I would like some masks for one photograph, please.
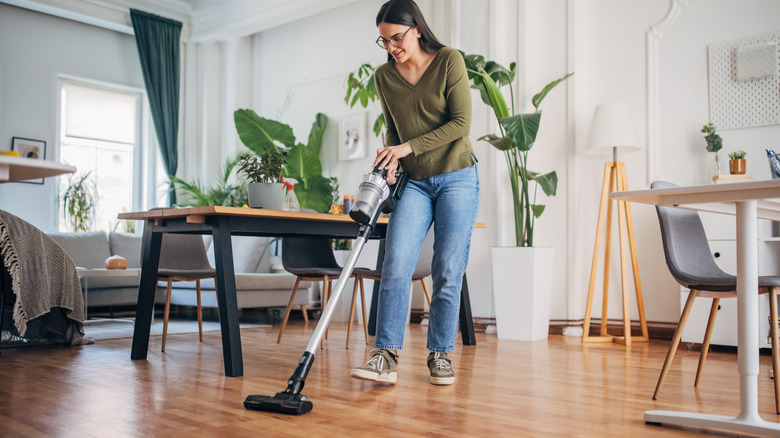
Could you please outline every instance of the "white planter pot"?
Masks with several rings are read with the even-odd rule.
[[[277,210],[281,210],[285,199],[286,194],[283,183],[249,183],[247,187],[248,193],[248,203],[251,208],[261,208]]]
[[[497,327],[497,334],[499,339],[530,341],[546,339],[549,331],[550,299],[552,284],[554,249],[538,247],[491,247],[493,289],[495,304]]]

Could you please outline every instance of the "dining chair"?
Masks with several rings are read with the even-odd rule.
[[[431,228],[426,236],[421,246],[418,256],[417,262],[412,277],[412,282],[420,282],[430,309],[431,299],[431,294],[426,281],[432,274],[432,263],[434,252],[433,246],[434,242],[434,234]],[[368,280],[381,281],[382,271],[381,267],[378,269],[372,270],[364,268],[357,268],[354,273],[357,277],[356,284],[359,284],[361,300],[363,304],[363,326],[367,342],[368,344],[368,319],[366,314],[364,284],[363,280]],[[347,337],[347,349],[349,346],[357,295],[353,292],[352,302],[350,310]]]
[[[736,277],[721,270],[714,261],[703,225],[698,212],[672,207],[656,206],[661,232],[664,252],[667,266],[675,280],[690,291],[662,369],[653,396],[655,400],[663,383],[680,342],[684,328],[696,297],[712,298],[712,304],[702,344],[694,387],[698,387],[703,367],[706,360],[720,299],[736,297]],[[770,311],[770,330],[776,411],[780,414],[780,388],[778,336],[777,294],[780,289],[780,276],[759,276],[759,294],[768,294]],[[651,184],[652,189],[678,187],[672,183],[657,181]]]
[[[295,237],[283,237],[282,242],[282,264],[285,270],[296,276],[296,280],[294,284],[290,299],[285,311],[277,341],[279,344],[284,333],[300,282],[305,281],[322,281],[321,307],[324,311],[332,290],[332,282],[341,275],[342,268],[335,259],[330,239],[322,237],[303,238]],[[305,319],[307,319],[305,306],[301,307]],[[356,284],[353,290],[353,295],[356,288]],[[354,272],[351,277],[355,277]]]
[[[161,352],[165,350],[170,309],[172,283],[178,281],[196,281],[197,314],[200,342],[203,342],[201,294],[200,281],[204,279],[213,278],[216,286],[216,270],[212,268],[208,260],[206,249],[202,236],[198,235],[165,233],[162,238],[158,271],[158,280],[167,282],[162,343]]]

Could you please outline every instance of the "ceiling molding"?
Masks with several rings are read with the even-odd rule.
[[[234,39],[244,37],[353,3],[358,0],[268,0],[261,2],[254,0],[231,0],[219,5],[211,4],[196,8],[193,14],[191,41],[218,40]]]

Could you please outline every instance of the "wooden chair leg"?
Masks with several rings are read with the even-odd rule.
[[[161,351],[164,352],[167,338],[167,329],[168,325],[170,308],[171,298],[172,278],[168,277],[167,282],[166,299],[164,311],[164,325],[163,330]]]
[[[429,290],[427,286],[427,282],[424,280],[428,277],[426,277],[419,280],[421,284],[428,303],[430,309],[431,301],[431,295]]]
[[[327,303],[330,299],[330,296],[332,292],[332,280],[329,276],[325,276],[324,278],[327,283],[327,292],[325,295],[325,301],[324,301],[322,309],[323,313],[324,313]],[[324,339],[328,339],[329,330],[329,324],[325,329]]]
[[[199,331],[199,342],[203,342],[202,316],[201,290],[200,285],[200,279],[196,279],[196,287],[197,309],[197,315]]]
[[[280,343],[282,337],[288,320],[298,287],[301,280],[301,277],[296,276],[296,281],[294,285],[288,305],[286,309],[279,335],[278,336],[277,343]]]
[[[708,354],[711,338],[718,309],[720,298],[713,298],[707,325],[703,342],[702,341],[701,351],[698,364],[694,387],[698,387],[698,386],[703,368],[705,362]]]
[[[776,413],[780,415],[780,348],[778,332],[778,324],[777,293],[780,292],[780,288],[771,288],[769,294],[770,320],[770,332],[772,348],[772,357],[774,388],[776,408]]]
[[[308,311],[306,305],[300,305],[300,309],[302,313],[303,318],[306,324],[308,324],[309,321],[308,316]]]
[[[362,309],[363,322],[364,334],[366,345],[369,345],[368,321],[365,296],[363,279],[361,277],[360,284],[360,289]]]
[[[354,280],[352,298],[348,322],[348,328],[346,342],[346,347],[348,350],[351,336],[351,331],[353,327],[354,318],[357,295],[358,283],[362,281],[362,277],[356,277]]]
[[[657,395],[664,381],[679,344],[688,317],[694,301],[699,292],[692,290],[690,292],[675,332],[660,375],[653,396],[653,400],[657,400]]]

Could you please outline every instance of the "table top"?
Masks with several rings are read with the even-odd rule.
[[[67,173],[74,173],[77,168],[52,161],[4,155],[0,155],[0,183],[7,182],[21,181],[49,177]]]
[[[780,221],[780,179],[721,184],[713,184],[655,189],[635,190],[610,193],[610,199],[654,205],[677,207],[710,212],[735,215],[736,210],[735,203],[740,201],[757,200],[757,213],[760,218]]]

